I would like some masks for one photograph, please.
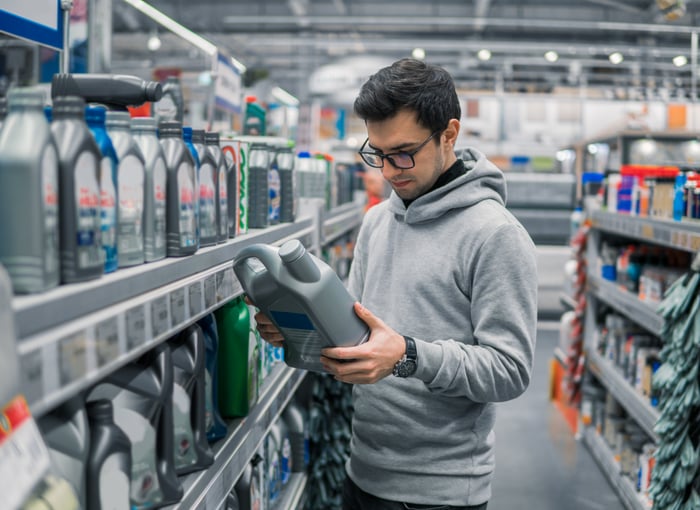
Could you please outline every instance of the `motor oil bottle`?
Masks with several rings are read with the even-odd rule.
[[[217,236],[217,242],[220,243],[226,242],[229,237],[228,208],[228,174],[229,168],[223,153],[220,147],[220,134],[213,132],[207,132],[205,135],[205,143],[206,149],[213,159],[216,171],[216,177],[215,182],[216,188],[215,192],[216,212]]]
[[[194,162],[195,174],[195,192],[194,199],[195,223],[197,239],[197,248],[201,247],[200,218],[200,214],[199,195],[200,191],[199,180],[199,171],[201,164],[199,154],[192,140],[193,130],[189,125],[182,128],[182,138],[187,148],[191,155]]]
[[[0,131],[2,128],[2,126],[8,112],[7,98],[4,96],[0,96]]]
[[[179,78],[170,75],[166,80],[163,86],[163,94],[159,101],[154,104],[155,115],[158,122],[173,120],[183,123],[184,107],[184,103],[182,94],[182,90]]]
[[[90,430],[90,451],[86,466],[87,479],[86,508],[93,510],[130,510],[130,479],[132,467],[132,457],[130,440],[114,421],[113,405],[111,400],[103,399],[90,402],[86,405]]]
[[[52,468],[55,473],[69,482],[77,495],[82,508],[86,508],[86,466],[90,449],[90,438],[88,420],[86,410],[81,397],[76,397],[62,405],[49,414],[42,417],[38,422],[39,429],[49,450]]]
[[[213,314],[209,314],[202,318],[198,323],[204,333],[205,341],[205,376],[206,398],[206,414],[205,421],[207,438],[209,442],[214,442],[225,437],[227,433],[227,426],[219,411],[218,404],[218,372],[217,368],[218,350],[218,333],[215,319]]]
[[[290,436],[288,427],[283,419],[279,418],[277,420],[271,429],[270,433],[274,435],[278,447],[280,470],[280,481],[282,486],[286,485],[290,480],[293,469],[293,461]]]
[[[314,177],[312,166],[312,162],[310,153],[306,151],[302,151],[297,155],[296,162],[296,178],[298,194],[300,197],[313,198],[312,185]]]
[[[357,345],[367,340],[369,333],[367,325],[356,316],[353,307],[354,301],[339,278],[328,265],[307,251],[299,240],[289,240],[279,248],[263,244],[253,244],[242,249],[234,260],[234,270],[250,300],[266,314],[278,328],[285,338],[284,349],[285,361],[289,366],[323,372],[320,360],[321,351],[324,347]]]
[[[239,174],[238,173],[239,186],[238,184],[239,196],[238,233],[243,234],[248,232],[250,215],[249,210],[249,193],[250,171],[250,149],[251,143],[244,140],[238,140]]]
[[[227,168],[226,189],[228,197],[227,205],[228,221],[228,237],[234,239],[239,229],[239,203],[240,199],[239,182],[239,169],[238,142],[232,137],[228,135],[220,136],[220,145]]]
[[[292,462],[291,472],[305,472],[309,464],[310,458],[310,449],[308,425],[303,412],[297,403],[292,400],[288,405],[283,413],[282,418],[287,426],[289,435]]]
[[[269,197],[268,220],[268,225],[274,225],[279,224],[281,211],[281,181],[280,174],[276,157],[276,150],[272,147],[268,147],[269,155],[268,188]]]
[[[92,103],[99,103],[107,106],[111,109],[125,111],[127,106],[138,106],[150,101],[158,101],[163,96],[163,88],[159,82],[147,81],[135,76],[111,74],[73,74],[62,73],[53,75],[51,89],[52,98],[69,95],[82,97],[86,101]]]
[[[110,399],[114,407],[114,421],[129,438],[132,457],[132,465],[129,494],[132,510],[154,509],[176,503],[183,497],[183,490],[174,468],[173,445],[173,412],[172,408],[173,374],[172,358],[168,344],[160,344],[138,360],[125,366],[108,376],[89,393],[88,400]]]
[[[296,210],[296,192],[294,168],[295,166],[295,159],[293,151],[290,147],[286,147],[277,149],[275,156],[280,179],[280,213],[279,222],[294,222]]]
[[[197,251],[197,234],[195,216],[195,191],[196,179],[194,159],[182,139],[182,125],[174,120],[159,124],[160,143],[164,153],[167,172],[166,207],[167,256],[172,257],[191,255]]]
[[[264,108],[257,103],[257,98],[254,96],[246,96],[246,106],[243,133],[245,135],[264,136],[266,133],[266,112]]]
[[[99,106],[94,107],[86,107],[85,116],[87,124],[100,149],[101,154],[100,169],[100,206],[101,228],[101,240],[105,258],[104,273],[114,272],[118,266],[118,219],[119,215],[117,186],[118,170],[119,161],[111,140],[106,130],[105,122],[106,116],[106,108]]]
[[[100,208],[100,151],[84,120],[85,101],[77,96],[62,96],[54,98],[51,129],[58,149],[59,159],[59,206],[61,269],[61,282],[71,283],[89,280],[99,277],[104,272],[104,255],[101,243],[101,232],[102,224]]]
[[[144,240],[144,254],[145,262],[152,262],[166,257],[166,232],[167,172],[164,154],[157,136],[157,127],[156,120],[150,116],[131,119],[132,133],[136,142],[139,147],[144,158],[145,168],[144,191],[144,222],[143,226]]]
[[[20,506],[21,510],[81,510],[81,506],[75,493],[70,483],[66,480],[49,473],[39,482],[28,499]]]
[[[144,234],[145,164],[143,155],[131,132],[131,119],[127,112],[108,111],[106,117],[106,127],[119,159],[118,176],[119,217],[118,250],[119,267],[128,267],[144,263]]]
[[[240,510],[240,506],[239,503],[238,498],[235,492],[232,492],[227,495],[226,502],[224,508],[226,510]]]
[[[216,194],[218,175],[217,163],[213,155],[205,146],[205,131],[196,129],[192,131],[192,142],[198,154],[200,163],[198,175],[199,179],[199,207],[200,247],[211,246],[217,243],[218,236],[217,213],[217,198]]]
[[[260,144],[254,144],[250,147],[249,160],[248,205],[249,209],[248,220],[248,228],[265,228],[269,225],[270,209],[270,152],[267,146]]]
[[[42,292],[58,285],[60,277],[59,252],[59,174],[57,149],[43,111],[44,96],[40,91],[23,88],[17,88],[10,91],[8,99],[9,112],[0,135],[0,218],[21,218],[21,221],[0,221],[0,262],[7,269],[15,294],[21,294]]]
[[[215,314],[220,340],[218,358],[218,395],[219,409],[223,417],[229,418],[246,416],[255,398],[255,383],[257,379],[256,346],[254,338],[251,334],[249,309],[241,295],[216,310]]]
[[[200,327],[194,324],[181,333],[178,337],[170,342],[173,365],[173,400],[174,452],[175,468],[178,475],[187,474],[207,467],[213,463],[213,455],[206,438],[206,419],[205,356],[204,336]]]
[[[264,464],[262,456],[256,453],[246,467],[235,485],[233,493],[237,496],[237,500],[240,510],[256,510],[265,508],[263,494],[261,490],[263,481],[260,478],[260,470]]]
[[[273,507],[279,497],[282,488],[280,452],[279,435],[275,432],[276,424],[274,424],[264,441],[265,461],[265,491],[263,495],[266,502],[265,506],[269,508]]]
[[[14,313],[12,307],[12,283],[6,270],[0,264],[0,332],[0,350],[3,354],[0,358],[0,409],[20,394],[20,381],[19,362],[17,352],[14,318]]]

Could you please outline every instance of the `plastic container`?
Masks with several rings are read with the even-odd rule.
[[[279,222],[294,222],[295,218],[297,197],[295,182],[295,157],[292,148],[286,147],[278,149],[275,156],[280,178],[281,186],[280,195],[281,199],[280,204],[280,213]]]
[[[227,426],[220,414],[218,404],[218,372],[217,368],[218,352],[218,346],[219,342],[216,321],[213,314],[209,314],[200,320],[198,323],[204,333],[205,343],[205,376],[206,398],[206,414],[205,421],[207,438],[209,442],[214,442],[225,437],[227,433]]]
[[[198,154],[200,164],[198,173],[199,191],[199,215],[200,247],[216,245],[218,238],[217,209],[217,188],[218,172],[217,163],[212,152],[206,149],[203,130],[192,130],[192,137],[193,144]]]
[[[250,156],[251,142],[239,139],[237,142],[237,150],[239,166],[238,167],[238,223],[237,234],[243,234],[247,233],[249,228],[250,208]]]
[[[20,294],[42,292],[58,285],[60,279],[58,218],[59,186],[58,152],[43,110],[43,93],[29,89],[15,88],[9,94],[9,113],[0,132],[0,216],[6,220],[0,222],[0,261],[8,272],[15,293]]]
[[[272,321],[285,337],[285,362],[290,366],[320,372],[324,371],[320,361],[321,349],[331,346],[348,346],[363,343],[369,336],[369,327],[353,312],[354,301],[339,278],[327,264],[308,252],[298,240],[286,241],[280,248],[262,244],[253,244],[241,250],[234,262],[234,270],[247,295]]]
[[[227,169],[226,185],[228,198],[227,203],[228,225],[228,234],[229,238],[234,238],[239,230],[239,204],[240,198],[238,142],[232,137],[227,135],[225,136],[220,136],[220,145]]]
[[[246,96],[246,106],[243,130],[243,135],[249,135],[264,136],[266,133],[266,112],[264,108],[256,102],[257,98],[254,96]]]
[[[7,98],[4,96],[0,96],[0,131],[2,128],[3,122],[4,122],[8,112],[8,107]]]
[[[154,105],[155,116],[159,122],[164,121],[174,121],[183,122],[184,110],[184,102],[182,94],[182,90],[179,78],[170,75],[166,80],[162,87],[163,91],[162,97]]]
[[[85,111],[86,122],[98,145],[102,156],[100,166],[100,206],[101,228],[101,240],[105,258],[104,273],[114,272],[118,266],[118,219],[119,215],[118,188],[118,176],[119,160],[111,140],[106,130],[106,110],[103,106],[87,107]]]
[[[267,146],[259,144],[252,144],[250,148],[249,158],[248,207],[248,228],[266,228],[270,223],[270,209],[271,205],[270,186],[271,182],[270,175],[270,152]]]
[[[164,258],[167,252],[166,247],[167,188],[167,169],[163,151],[157,136],[157,128],[156,119],[149,117],[140,117],[131,120],[133,136],[144,158],[145,169],[144,182],[144,222],[143,226],[144,242],[144,254],[145,262],[152,262]]]
[[[209,132],[205,134],[205,143],[206,149],[214,163],[214,168],[216,169],[215,190],[216,214],[217,236],[217,242],[220,243],[226,242],[229,237],[228,206],[228,177],[229,167],[220,146],[220,137],[218,133]]]
[[[270,161],[268,175],[268,189],[269,197],[268,220],[268,225],[274,225],[279,224],[281,212],[281,179],[276,156],[276,151],[273,147],[268,147]]]
[[[158,82],[146,81],[135,76],[121,75],[97,74],[55,74],[52,79],[51,92],[53,98],[66,95],[72,95],[82,97],[86,102],[103,104],[113,109],[126,110],[125,106],[138,106],[149,101],[157,101],[163,96],[163,88]]]
[[[0,407],[4,407],[20,393],[20,375],[15,332],[14,317],[12,306],[12,283],[6,270],[0,264],[0,330],[2,334],[0,338],[0,381]]]
[[[306,472],[308,466],[310,461],[310,455],[309,432],[308,425],[303,412],[296,402],[292,401],[288,405],[283,413],[282,417],[288,429],[292,461],[291,468],[291,472]]]
[[[258,510],[266,508],[264,504],[264,496],[261,490],[263,483],[261,470],[264,463],[262,457],[257,453],[246,467],[236,483],[233,491],[237,497],[238,508],[241,510]]]
[[[199,154],[192,140],[193,129],[188,126],[182,127],[182,138],[187,148],[191,155],[194,162],[195,174],[195,193],[194,197],[195,203],[194,207],[197,242],[197,246],[199,249],[201,240],[200,233],[200,207],[199,202],[200,200],[199,195],[200,191],[199,180],[199,171],[201,163]]]
[[[59,188],[61,192],[59,198],[59,219],[61,267],[61,283],[74,283],[98,278],[104,271],[104,255],[100,239],[101,235],[102,221],[100,215],[100,151],[84,120],[85,103],[80,97],[55,97],[53,107],[53,120],[51,128],[58,149],[59,161]]]

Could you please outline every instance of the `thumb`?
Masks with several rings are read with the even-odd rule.
[[[369,310],[361,304],[359,302],[355,302],[354,307],[355,312],[358,316],[361,319],[372,329],[384,327],[383,321],[376,316]]]

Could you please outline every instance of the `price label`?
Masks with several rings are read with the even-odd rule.
[[[228,268],[218,272],[216,276],[217,280],[217,289],[216,298],[217,302],[222,302],[234,296],[235,288],[234,282],[238,283],[237,279],[236,279],[232,268]]]
[[[39,401],[42,397],[44,392],[43,385],[43,358],[41,349],[36,349],[21,356],[20,360],[21,382],[21,389],[27,400],[32,403]]]
[[[59,367],[60,381],[61,385],[66,385],[85,376],[87,372],[87,340],[85,332],[81,332],[76,334],[66,337],[59,341]]]
[[[118,322],[115,316],[97,324],[95,331],[95,335],[97,357],[98,367],[103,366],[111,361],[115,360],[120,356],[119,347],[119,341]]]
[[[213,307],[216,303],[216,275],[213,274],[206,277],[204,281],[204,293],[205,309],[209,309]]]
[[[690,235],[689,249],[694,252],[700,251],[700,236],[696,235]]]
[[[643,224],[641,230],[642,237],[646,239],[653,240],[655,239],[655,234],[653,226],[648,224]]]
[[[125,315],[126,326],[127,344],[128,349],[132,350],[144,344],[146,340],[145,323],[145,310],[141,305],[128,310]]]
[[[168,306],[168,296],[162,296],[151,301],[152,332],[153,337],[156,338],[168,332],[170,328],[170,318]]]
[[[186,319],[185,300],[185,288],[180,288],[170,292],[170,306],[172,317],[173,326],[176,327],[180,324],[184,323]]]
[[[190,317],[193,317],[199,314],[203,311],[202,296],[202,288],[200,282],[196,282],[189,285],[188,289],[189,297]]]

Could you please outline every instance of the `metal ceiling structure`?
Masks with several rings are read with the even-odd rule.
[[[544,92],[567,89],[583,95],[597,93],[612,97],[657,96],[696,97],[697,32],[700,19],[700,0],[402,0],[260,0],[245,2],[238,0],[153,0],[149,3],[188,28],[225,49],[247,66],[248,84],[256,77],[267,77],[304,101],[317,92],[313,83],[322,67],[337,64],[334,69],[352,68],[351,62],[389,62],[412,54],[415,47],[423,49],[427,61],[444,66],[452,73],[461,88],[489,91]],[[195,70],[202,66],[202,54],[173,35],[158,31],[164,42],[158,51],[148,51],[146,41],[157,29],[156,24],[121,0],[113,0],[114,20],[113,63],[120,70],[159,65]],[[688,61],[684,66],[677,58],[682,56]]]

